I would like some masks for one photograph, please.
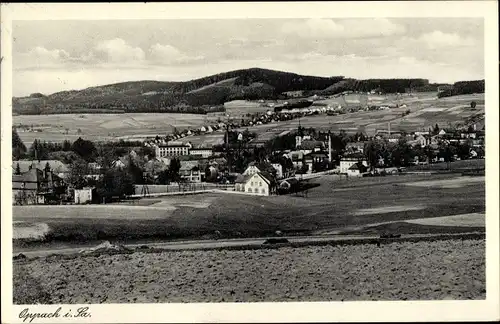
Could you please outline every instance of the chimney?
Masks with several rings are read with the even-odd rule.
[[[392,123],[388,122],[388,134],[390,137],[391,133],[391,124]]]
[[[328,138],[328,156],[330,163],[332,160],[332,156],[331,141],[331,136],[329,133]]]

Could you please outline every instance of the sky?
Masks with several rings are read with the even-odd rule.
[[[356,78],[424,78],[434,82],[452,82],[484,78],[484,25],[482,18],[392,18],[314,19],[165,20],[121,20],[13,21],[13,96],[22,96],[37,92],[45,94],[119,82],[141,80],[184,81],[237,69],[257,67],[318,76],[342,76]]]

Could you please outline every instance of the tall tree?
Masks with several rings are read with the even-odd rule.
[[[51,168],[49,162],[46,162],[44,169],[44,170],[46,173],[47,175],[50,171],[51,173]]]
[[[173,158],[170,163],[168,171],[169,179],[172,181],[178,181],[180,178],[179,174],[180,168],[180,162],[177,158]]]
[[[127,170],[135,185],[136,184],[143,184],[144,182],[143,171],[137,164],[131,156],[129,156],[129,162],[127,168]]]
[[[19,163],[16,164],[15,173],[16,175],[20,175],[21,173],[20,167]]]
[[[91,161],[95,155],[96,151],[96,149],[93,142],[86,140],[85,140],[80,137],[72,144],[72,150],[79,155],[85,160],[87,161]]]
[[[80,189],[88,185],[88,181],[87,177],[88,171],[88,164],[81,159],[77,159],[70,164],[69,169],[69,174],[67,180],[68,184],[75,189]]]
[[[433,130],[434,135],[437,135],[439,133],[440,129],[437,123],[436,123]]]
[[[71,151],[72,146],[70,141],[68,140],[64,140],[62,146],[62,150],[65,151]]]
[[[121,199],[127,196],[135,193],[135,186],[132,178],[129,173],[125,170],[117,169],[110,169],[105,171],[101,179],[96,183],[96,189],[98,196],[106,201],[110,201],[114,197]]]
[[[27,151],[26,147],[20,138],[15,128],[13,128],[12,131],[12,151],[13,159],[16,160],[23,158]]]

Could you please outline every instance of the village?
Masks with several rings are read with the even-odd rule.
[[[498,318],[492,311],[497,264],[490,254],[498,244],[494,178],[495,118],[498,108],[494,68],[494,28],[493,5],[451,2],[426,6],[408,3],[402,6],[314,4],[309,11],[301,2],[285,6],[251,3],[239,9],[233,4],[209,4],[194,13],[192,6],[151,6],[147,3],[128,11],[97,6],[64,12],[30,5],[13,14],[14,5],[4,6],[6,27],[2,72],[7,71],[4,106],[8,162],[2,165],[2,175],[11,181],[11,193],[4,192],[5,258],[8,281],[4,288],[12,316],[5,323],[26,322],[61,316],[99,321],[107,312],[103,305],[185,306],[181,312],[161,312],[167,321],[195,322],[205,319],[226,322],[265,320],[273,313],[285,314],[285,321],[392,320],[407,320],[403,315],[437,319]],[[112,313],[118,322],[140,322],[140,315],[158,318],[156,314],[125,311]],[[394,312],[392,301],[426,301],[424,311],[401,304],[403,312]],[[366,308],[351,301],[382,301],[381,306]],[[474,301],[474,313],[453,300]],[[238,305],[257,309],[244,315]]]
[[[266,141],[259,141],[255,133],[249,131],[250,124],[219,123],[200,127],[194,130],[177,131],[164,137],[157,136],[140,142],[122,142],[120,150],[99,156],[93,143],[80,138],[74,143],[65,143],[63,150],[76,156],[76,160],[67,164],[64,159],[38,159],[45,144],[38,143],[30,149],[32,158],[13,161],[13,202],[18,205],[33,204],[81,204],[109,202],[122,199],[216,190],[220,192],[259,195],[287,194],[304,190],[303,181],[327,174],[335,174],[348,178],[374,176],[396,175],[404,173],[407,167],[449,162],[460,160],[484,158],[484,119],[455,128],[441,129],[436,125],[428,130],[409,133],[391,130],[390,121],[385,130],[380,130],[372,137],[360,132],[351,135],[344,132],[336,133],[301,127],[299,118],[299,127],[295,130],[288,131]],[[110,189],[105,193],[98,194],[98,183],[104,186],[106,172],[110,170],[117,170],[130,175],[128,183]],[[191,134],[209,134],[213,132],[223,132],[224,144],[195,146],[188,140]],[[269,112],[253,118],[265,122],[276,117],[278,113]],[[302,112],[293,112],[303,116],[311,112],[309,108],[302,108]],[[234,130],[246,126],[246,131]]]

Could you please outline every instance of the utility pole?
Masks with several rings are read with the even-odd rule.
[[[225,116],[229,117],[227,118],[226,127],[226,152],[228,167],[228,173],[231,173],[232,170],[231,165],[231,160],[229,142],[229,128],[230,116],[229,114]]]

